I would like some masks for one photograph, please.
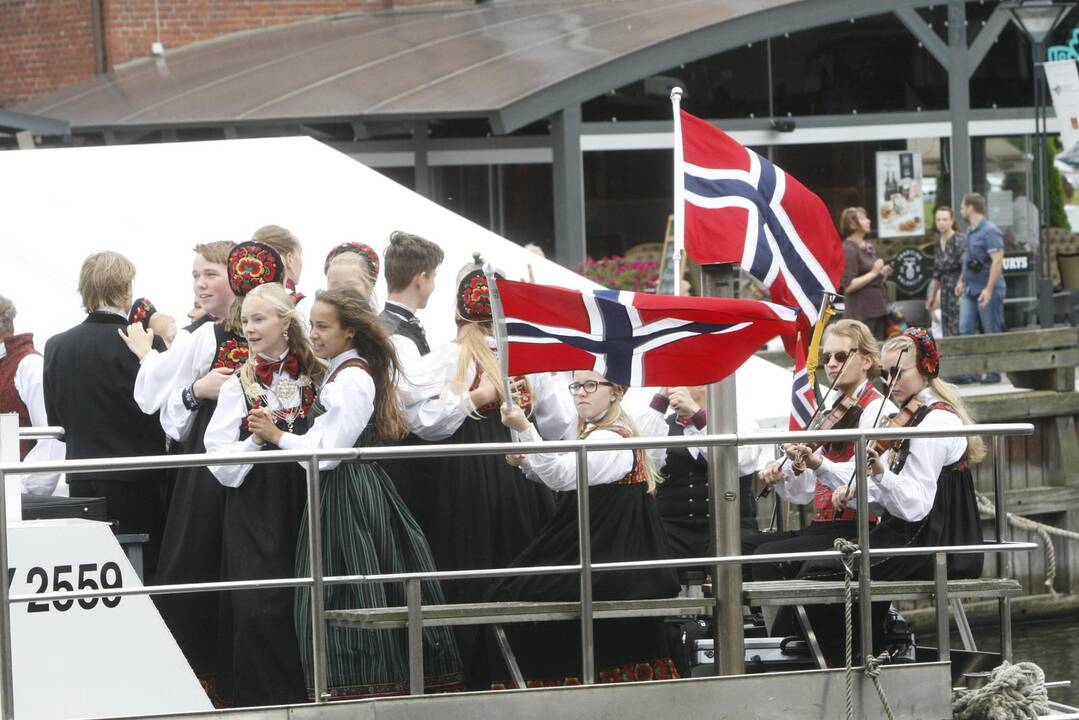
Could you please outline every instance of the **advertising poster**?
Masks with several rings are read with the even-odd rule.
[[[876,153],[876,186],[878,197],[877,229],[880,239],[925,235],[922,189],[922,161],[920,153],[904,151],[885,151]]]
[[[1060,121],[1062,149],[1066,152],[1074,149],[1079,142],[1079,72],[1073,59],[1063,61],[1048,62],[1043,65],[1051,95],[1055,114]]]

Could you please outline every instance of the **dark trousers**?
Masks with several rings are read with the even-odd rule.
[[[148,534],[148,539],[143,551],[144,582],[151,582],[156,567],[164,524],[166,485],[160,482],[130,482],[98,479],[84,480],[73,479],[68,481],[71,497],[105,497],[107,505],[107,518],[117,523],[117,534]]]

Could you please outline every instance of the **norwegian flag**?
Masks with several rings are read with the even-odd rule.
[[[718,298],[660,296],[613,290],[596,290],[591,292],[499,279],[497,285],[505,320],[509,375],[562,370],[594,370],[613,382],[629,386],[697,385],[720,381],[744,363],[746,359],[771,338],[795,332],[799,314],[795,309],[760,301]]]
[[[805,338],[808,333],[806,327],[802,323],[793,335],[784,336],[784,343],[787,351],[794,361],[794,365],[791,396],[791,411],[789,419],[789,430],[803,430],[807,428],[817,408],[817,400],[813,385],[810,380],[806,365],[807,352]]]
[[[736,263],[769,288],[773,302],[800,308],[811,324],[815,322],[824,292],[833,293],[844,267],[843,246],[824,202],[792,176],[705,121],[682,111],[682,164],[684,183],[684,225],[685,251],[699,263]]]

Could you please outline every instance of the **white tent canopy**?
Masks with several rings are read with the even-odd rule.
[[[433,346],[453,339],[454,275],[477,251],[512,278],[526,279],[531,264],[536,282],[585,289],[595,285],[572,271],[537,256],[417,194],[330,147],[305,137],[0,152],[0,196],[5,200],[0,219],[0,293],[17,303],[16,332],[34,331],[39,350],[48,337],[83,320],[77,289],[78,272],[84,258],[93,251],[118,250],[136,265],[135,296],[149,297],[161,311],[175,316],[181,324],[192,303],[190,272],[193,245],[200,242],[249,239],[255,229],[268,223],[287,227],[302,240],[306,264],[298,288],[309,295],[325,285],[322,264],[329,249],[343,241],[363,241],[382,253],[392,230],[406,230],[439,243],[447,252],[430,305],[420,314]],[[789,407],[790,373],[756,358],[738,372],[739,412],[771,426],[785,418]],[[380,279],[375,295],[385,299],[385,282]]]

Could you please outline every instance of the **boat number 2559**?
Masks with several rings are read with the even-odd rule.
[[[42,594],[48,592],[68,592],[76,590],[90,590],[122,588],[122,573],[117,563],[109,561],[99,567],[97,563],[85,563],[77,565],[58,565],[48,569],[44,567],[35,566],[28,569],[25,576],[25,582],[32,587],[35,594]],[[100,604],[107,608],[114,608],[121,602],[121,597],[98,597],[48,601],[31,601],[27,603],[27,613],[49,612],[50,606],[61,613],[72,609],[76,601],[81,609],[90,610]],[[8,583],[9,589],[15,577],[19,572],[17,568],[8,568]]]

